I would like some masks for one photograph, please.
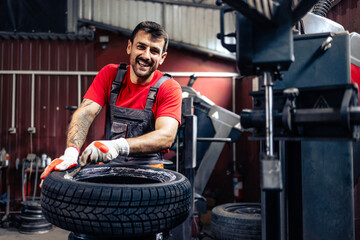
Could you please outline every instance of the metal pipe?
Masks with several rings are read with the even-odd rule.
[[[35,101],[35,76],[36,75],[32,74],[31,83],[31,127],[34,127],[34,109],[35,105],[34,107]]]
[[[9,211],[9,214],[17,214],[22,213],[22,211]],[[0,211],[0,214],[6,214],[6,211]],[[3,221],[6,219],[4,217],[6,216],[4,216],[2,220]]]
[[[273,114],[272,116],[273,108],[273,84],[272,77],[270,72],[265,71],[263,74],[263,82],[265,89],[265,103],[266,123],[266,152],[267,156],[273,156],[274,151],[273,150]]]
[[[26,201],[25,194],[25,188],[26,182],[25,178],[26,180],[25,173],[25,159],[23,159],[22,164],[22,170],[21,174],[22,184],[22,201]]]
[[[5,216],[8,216],[10,213],[10,184],[8,184],[7,189],[7,197],[6,208],[6,212]]]
[[[95,76],[99,73],[95,71],[38,71],[18,70],[0,70],[0,74],[6,74],[27,75],[72,75],[91,76]],[[198,77],[213,77],[218,78],[216,77],[225,78],[230,78],[235,77],[235,78],[240,76],[239,73],[231,72],[167,72],[174,77],[189,77],[194,74]]]
[[[236,76],[232,77],[232,111],[235,112],[236,110],[236,101],[235,97],[236,93],[236,77],[234,77]]]
[[[79,0],[79,6],[78,19],[84,18],[84,0]]]
[[[27,70],[0,70],[0,74],[8,74],[27,75],[33,75],[31,74],[38,75],[80,75],[95,75],[99,72],[93,71],[43,71],[35,70],[37,71]]]
[[[166,4],[164,1],[162,4],[162,26],[166,26]]]
[[[136,1],[147,2],[160,3],[165,4],[182,6],[195,7],[199,7],[207,9],[220,9],[221,7],[215,5],[209,4],[199,3],[195,3],[187,1],[183,1],[165,0],[134,0]]]
[[[28,132],[32,134],[36,131],[34,124],[34,115],[35,93],[35,75],[52,75],[63,76],[76,75],[78,78],[78,107],[81,102],[81,76],[95,76],[99,73],[95,71],[42,71],[20,70],[0,70],[0,75],[10,74],[13,75],[12,104],[12,112],[11,127],[9,130],[10,135],[16,133],[15,123],[16,85],[16,75],[31,75],[32,79],[31,80],[31,125],[28,129]],[[232,78],[233,90],[232,88],[233,98],[233,110],[235,105],[234,97],[235,93],[234,87],[236,78],[240,76],[238,73],[230,72],[170,72],[168,73],[174,77],[189,77],[195,74],[198,77],[224,78]]]
[[[13,78],[12,91],[12,112],[11,127],[14,128],[15,126],[15,104],[16,96],[15,98],[16,90],[16,76],[17,75],[13,74]]]
[[[78,74],[78,108],[80,106],[81,102],[81,75]]]
[[[16,93],[16,74],[13,74],[13,76],[12,81],[13,79],[12,88],[12,105],[11,122],[11,126],[9,130],[10,135],[11,134],[15,134],[16,133],[15,122],[15,115]]]
[[[93,20],[94,20],[94,0],[91,0],[91,14],[90,19]]]
[[[236,91],[236,77],[232,77],[232,110],[235,114],[236,110],[236,97],[235,99]],[[234,168],[236,168],[236,143],[234,143],[236,142],[232,143],[232,157],[234,164]],[[235,173],[237,169],[234,169],[234,173]]]
[[[34,117],[35,93],[35,75],[33,72],[31,75],[31,121],[30,125],[32,125],[28,128],[28,132],[31,134],[34,134],[36,131],[34,124]]]
[[[231,138],[196,138],[197,141],[210,142],[230,142],[232,141]]]

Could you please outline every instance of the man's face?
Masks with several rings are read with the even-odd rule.
[[[163,38],[158,39],[152,38],[151,34],[149,34],[144,31],[140,30],[136,35],[132,44],[130,40],[128,41],[127,52],[130,56],[130,64],[135,74],[138,78],[144,79],[148,79],[152,74],[158,67],[158,66],[162,64],[165,59],[167,53],[162,52],[165,42]]]

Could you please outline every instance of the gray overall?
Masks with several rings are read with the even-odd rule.
[[[121,138],[119,137],[128,138],[137,137],[155,130],[155,119],[152,110],[153,104],[156,98],[157,92],[161,84],[172,77],[166,73],[150,88],[144,110],[126,108],[115,106],[118,97],[120,92],[121,86],[127,70],[127,65],[121,62],[116,77],[112,84],[110,93],[109,106],[107,112],[106,132],[105,135],[106,140],[111,140]],[[130,154],[126,157],[120,156],[109,162],[113,164],[132,165],[149,165],[162,163],[162,156],[160,152],[156,153],[138,154]]]

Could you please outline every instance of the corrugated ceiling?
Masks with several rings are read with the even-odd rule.
[[[69,8],[69,13],[72,17],[70,20],[77,24],[77,20],[84,20],[89,23],[100,24],[104,27],[112,28],[130,32],[138,23],[144,20],[149,20],[157,22],[164,26],[170,37],[170,43],[192,48],[212,54],[233,58],[235,56],[223,48],[216,36],[220,31],[220,8],[215,5],[215,0],[206,0],[202,1],[198,0],[176,1],[157,1],[119,0],[110,0],[106,1],[98,0],[81,0],[73,1],[69,0],[72,4],[68,4]],[[226,33],[234,32],[235,28],[235,13],[230,13],[226,15]],[[236,39],[229,39],[227,43],[234,43]],[[79,14],[74,17],[75,14],[70,11],[75,11]]]

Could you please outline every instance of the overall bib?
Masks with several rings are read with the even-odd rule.
[[[107,113],[107,117],[105,137],[106,140],[111,140],[121,138],[131,138],[140,136],[155,130],[155,118],[152,111],[152,106],[155,101],[158,90],[162,83],[171,78],[169,74],[164,74],[150,89],[147,98],[146,104],[144,110],[126,108],[115,106],[118,97],[120,92],[121,86],[127,70],[127,65],[121,62],[116,77],[112,84],[110,93],[109,106]],[[110,164],[135,165],[151,165],[162,164],[162,158],[161,151],[157,153],[137,154],[129,154],[127,157],[123,156],[119,156],[110,162]]]

